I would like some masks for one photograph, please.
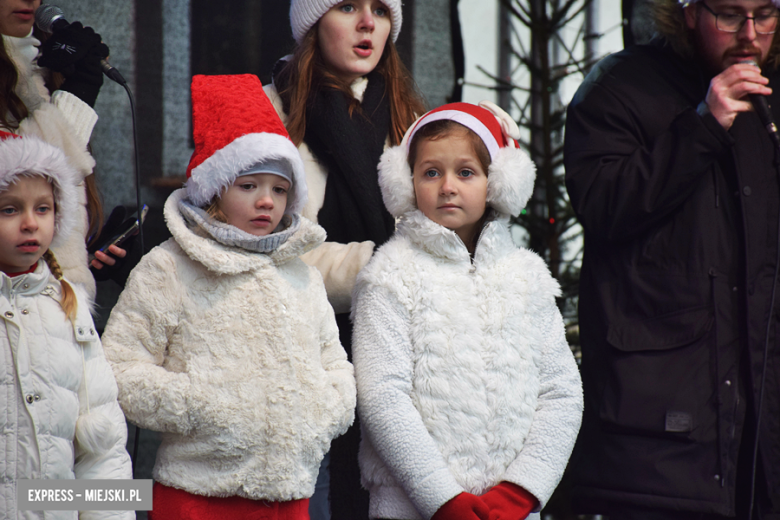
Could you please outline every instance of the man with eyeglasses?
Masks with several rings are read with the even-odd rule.
[[[606,514],[610,520],[780,519],[780,291],[775,295],[780,211],[780,157],[748,96],[767,96],[770,106],[780,108],[780,39],[777,35],[780,0],[651,0],[657,32],[655,40],[609,56],[594,67],[571,102],[567,115],[564,158],[569,196],[584,229],[584,253],[580,285],[579,320],[586,413],[571,464],[575,511]],[[780,121],[780,110],[772,109],[775,119]]]

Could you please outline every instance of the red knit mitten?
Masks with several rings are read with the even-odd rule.
[[[490,512],[489,508],[481,498],[470,493],[462,492],[447,502],[436,511],[431,520],[488,520]]]
[[[504,481],[493,487],[481,497],[490,509],[489,520],[523,520],[539,505],[539,501],[530,493],[521,487],[509,482]]]

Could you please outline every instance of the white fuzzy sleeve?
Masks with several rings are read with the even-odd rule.
[[[158,246],[145,256],[132,272],[124,289],[111,313],[103,337],[103,342],[107,357],[113,368],[119,390],[119,402],[128,419],[141,427],[162,432],[188,433],[193,427],[190,417],[188,398],[191,394],[191,383],[187,374],[169,371],[162,366],[166,358],[168,339],[178,324],[182,289],[177,279],[176,266],[172,255]]]
[[[308,264],[317,268],[322,276],[325,284],[329,302],[337,314],[349,312],[351,305],[351,296],[358,273],[366,265],[373,255],[375,244],[371,241],[347,243],[326,242],[301,256],[302,260]]]
[[[412,348],[408,314],[397,298],[386,289],[375,286],[363,286],[357,292],[354,311],[353,353],[358,389],[358,410],[364,431],[375,450],[421,515],[426,519],[431,517],[443,504],[464,491],[452,474],[411,399],[413,372]]]
[[[44,103],[20,123],[19,134],[37,136],[46,142],[63,150],[72,166],[82,174],[82,179],[91,173],[95,165],[95,161],[88,152],[87,147],[92,127],[96,118],[94,111],[81,101],[85,108],[81,110],[77,109],[76,101],[68,102],[69,112],[65,113],[53,103]],[[59,96],[63,101],[68,100],[73,96]]]
[[[575,442],[581,423],[583,407],[582,385],[578,368],[566,339],[563,319],[551,296],[545,308],[540,314],[540,325],[546,340],[540,363],[540,388],[532,425],[519,456],[509,466],[502,479],[514,483],[527,490],[540,501],[540,509],[544,507],[561,479]]]
[[[321,344],[321,362],[333,390],[333,397],[329,399],[332,418],[332,430],[327,433],[331,439],[343,434],[354,421],[356,402],[356,385],[353,366],[347,359],[346,353],[340,342],[338,329],[333,311],[328,303],[323,289],[321,296],[322,306],[325,310],[320,330]]]

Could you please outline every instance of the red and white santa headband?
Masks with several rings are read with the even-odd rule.
[[[516,140],[520,138],[519,127],[506,112],[491,102],[483,101],[478,105],[463,103],[451,103],[430,111],[418,119],[407,131],[400,145],[389,149],[382,156],[379,167],[379,182],[387,209],[395,218],[417,209],[411,170],[408,163],[409,147],[416,133],[425,126],[436,121],[449,120],[458,123],[474,132],[484,143],[491,157],[491,162],[488,172],[488,186],[487,203],[501,214],[518,215],[532,195],[535,178],[535,166],[526,153],[518,148]]]

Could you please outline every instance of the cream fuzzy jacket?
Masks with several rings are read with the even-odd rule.
[[[579,429],[583,403],[578,369],[565,337],[563,321],[554,300],[560,290],[540,256],[512,244],[506,215],[486,224],[472,259],[457,234],[431,221],[416,209],[401,217],[394,237],[379,249],[358,278],[355,290],[353,351],[358,388],[358,408],[364,432],[360,455],[363,484],[370,492],[370,518],[428,519],[449,500],[463,491],[481,495],[503,480],[512,482],[531,492],[544,506],[561,478]]]
[[[84,178],[92,173],[95,163],[87,148],[93,128],[98,118],[93,109],[71,93],[59,90],[50,96],[45,86],[44,70],[35,63],[40,42],[32,36],[18,38],[2,35],[3,43],[19,74],[19,79],[15,90],[29,111],[28,117],[21,121],[16,132],[21,135],[33,135],[62,150],[73,168],[79,173],[79,223],[64,245],[53,250],[66,278],[71,281],[83,285],[90,300],[94,300],[96,289],[95,283],[87,262],[86,235],[88,231],[87,201]]]
[[[104,511],[17,511],[17,480],[24,479],[132,479],[131,460],[125,448],[127,435],[126,423],[117,401],[117,387],[110,367],[105,358],[82,288],[74,285],[79,300],[78,313],[75,324],[67,319],[60,305],[61,285],[51,274],[47,265],[41,259],[34,272],[11,278],[0,272],[0,319],[4,323],[0,338],[0,402],[3,412],[0,416],[0,453],[0,519],[102,519],[127,520],[136,518],[133,511],[114,512]]]
[[[318,271],[300,261],[300,255],[324,241],[323,229],[301,217],[300,229],[272,253],[262,254],[222,245],[198,229],[190,228],[177,206],[187,193],[183,188],[170,195],[163,212],[173,237],[147,254],[135,268],[108,321],[103,340],[119,386],[119,402],[129,420],[145,428],[164,433],[152,476],[162,484],[205,496],[238,496],[282,502],[312,496],[318,469],[332,439],[344,432],[354,419],[355,389],[353,370],[340,343],[335,320]]]
[[[305,262],[318,268],[323,277],[329,300],[337,314],[349,312],[351,304],[351,296],[357,274],[369,261],[374,251],[375,244],[371,241],[347,243],[326,242],[301,257]],[[319,211],[323,206],[328,173],[325,168],[316,158],[306,144],[303,142],[297,147],[303,158],[308,189],[308,202],[301,214],[316,224]],[[269,83],[264,89],[283,123],[287,124],[288,116],[283,109],[283,103],[274,85]],[[357,99],[361,101],[368,84],[367,78],[358,78],[352,86],[353,93]]]

